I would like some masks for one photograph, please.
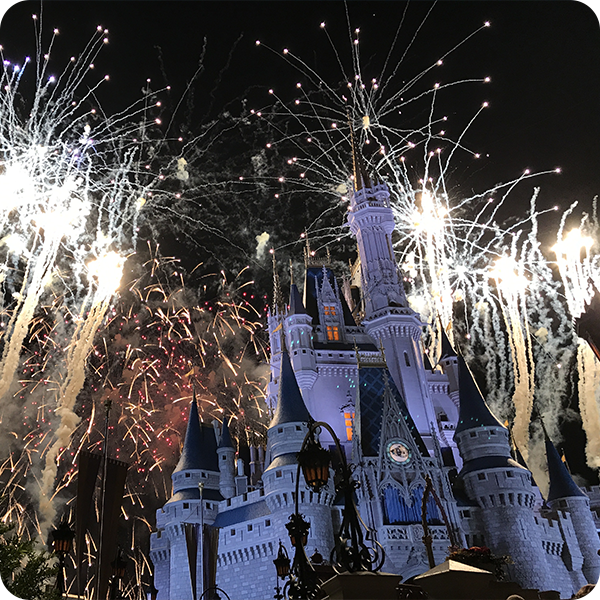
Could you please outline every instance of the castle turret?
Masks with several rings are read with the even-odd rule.
[[[172,475],[173,487],[173,495],[163,507],[157,511],[156,519],[157,531],[151,535],[151,558],[155,566],[154,584],[159,591],[158,600],[177,598],[184,600],[191,600],[202,593],[202,578],[198,575],[196,592],[192,593],[189,560],[184,531],[187,524],[213,523],[217,513],[218,502],[224,499],[219,490],[219,471],[217,451],[217,442],[213,426],[200,422],[195,397],[190,406],[187,428],[181,456]],[[199,557],[194,567],[197,574],[201,573],[202,566]]]
[[[195,397],[190,406],[187,429],[181,455],[176,467],[172,474],[173,488],[173,495],[169,502],[175,502],[181,496],[191,497],[191,495],[198,494],[198,485],[201,481],[207,489],[211,486],[216,492],[218,488],[217,477],[213,477],[210,486],[208,480],[208,472],[215,475],[219,473],[217,453],[217,444],[214,429],[211,425],[200,422]]]
[[[279,382],[277,405],[267,433],[267,461],[270,469],[274,460],[284,455],[294,454],[295,463],[295,454],[300,450],[303,440],[308,430],[307,424],[312,418],[304,402],[293,370],[288,352],[283,350],[281,357],[281,368]]]
[[[594,521],[591,514],[589,499],[579,488],[575,483],[550,439],[546,436],[545,444],[550,484],[547,501],[550,509],[569,513],[583,559],[582,571],[588,583],[597,584],[600,577],[600,559],[598,555],[600,544]]]
[[[526,588],[543,589],[550,576],[540,533],[534,514],[535,493],[531,481],[531,473],[511,458],[508,431],[491,412],[463,358],[458,356],[460,391],[460,414],[454,437],[463,461],[463,467],[459,474],[467,496],[479,506],[478,516],[483,536],[483,545],[487,546],[497,555],[510,555],[514,563],[508,566],[510,578]]]
[[[221,493],[224,498],[232,498],[235,494],[235,449],[232,443],[227,419],[223,419],[220,440],[217,449],[220,476],[219,483],[219,488]]]
[[[283,527],[295,509],[296,479],[298,471],[298,463],[297,458],[308,429],[308,423],[313,420],[305,404],[293,371],[288,353],[284,351],[282,354],[278,401],[276,410],[267,433],[267,459],[268,465],[263,474],[263,479],[266,502],[273,516],[273,520]],[[299,510],[310,523],[307,548],[318,548],[323,555],[328,556],[333,546],[333,531],[331,517],[331,507],[335,494],[332,481],[318,494],[308,490],[300,471],[299,494]]]
[[[392,247],[391,235],[395,226],[394,216],[391,209],[389,189],[385,183],[371,184],[369,179],[355,170],[355,190],[351,196],[348,220],[350,228],[358,243],[362,274],[362,289],[365,302],[365,313],[367,317],[389,306],[407,306],[404,290],[400,281]]]
[[[285,314],[285,309],[283,304],[277,267],[274,252],[272,256],[273,262],[273,300],[272,305],[267,314],[267,319],[270,347],[270,357],[271,376],[267,388],[267,403],[272,409],[276,403],[281,359],[281,354],[284,348],[283,323]]]

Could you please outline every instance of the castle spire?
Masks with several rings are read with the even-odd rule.
[[[281,368],[277,406],[272,420],[270,424],[270,428],[286,423],[295,422],[310,422],[312,418],[304,402],[293,370],[288,352],[284,350],[282,353]]]
[[[288,315],[307,314],[307,312],[304,305],[299,291],[296,284],[292,283],[290,288],[289,311]]]
[[[272,249],[273,279],[273,308],[275,313],[283,314],[283,301],[282,296],[279,276],[277,266],[274,249]]]
[[[458,355],[459,373],[459,390],[460,405],[458,423],[455,431],[455,435],[466,430],[484,426],[500,427],[505,428],[502,424],[492,413],[486,403],[463,357]]]
[[[452,358],[457,357],[456,352],[452,346],[440,320],[441,342],[441,351],[440,360],[448,358]]]
[[[550,486],[547,501],[551,501],[560,498],[583,496],[585,495],[574,482],[565,465],[562,461],[558,452],[550,439],[544,429],[545,439],[545,444]]]
[[[176,467],[173,473],[190,470],[218,470],[216,455],[216,440],[212,426],[208,426],[200,423],[196,398],[195,391],[190,406],[187,428],[181,455]]]
[[[233,445],[229,429],[228,423],[229,419],[224,418],[222,424],[221,435],[219,443],[217,448],[233,448]]]
[[[347,107],[347,115],[349,126],[353,164],[354,184],[355,191],[362,190],[360,189],[371,187],[371,182],[366,170],[366,168],[361,154],[357,149],[353,131],[352,120],[349,111]]]

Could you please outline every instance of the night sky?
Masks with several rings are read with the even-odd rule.
[[[459,160],[452,178],[457,190],[467,194],[519,176],[525,168],[540,170],[562,167],[563,175],[545,177],[533,183],[542,186],[541,206],[566,205],[576,199],[588,205],[600,189],[600,171],[597,167],[597,146],[600,135],[600,30],[593,10],[578,2],[463,2],[443,1],[434,6],[419,32],[396,77],[410,79],[489,19],[491,27],[478,33],[445,61],[444,67],[425,78],[424,85],[464,78],[493,77],[489,85],[464,86],[448,94],[442,103],[450,115],[473,114],[484,99],[490,102],[490,108],[480,117],[466,138],[471,148],[482,154],[482,161]],[[360,27],[363,63],[379,65],[391,45],[407,5],[403,2],[180,2],[129,2],[55,1],[44,2],[43,15],[46,40],[54,27],[60,28],[53,59],[57,69],[64,65],[60,60],[83,46],[99,23],[110,30],[110,42],[96,64],[111,76],[110,90],[100,99],[108,113],[136,100],[148,76],[155,86],[171,84],[171,100],[176,105],[197,68],[206,37],[205,68],[193,85],[194,121],[202,123],[228,105],[235,113],[243,97],[259,107],[268,103],[267,88],[291,96],[297,74],[282,58],[255,44],[257,38],[278,52],[287,47],[330,83],[343,79],[327,38],[318,26],[323,21],[348,71],[350,44],[346,12],[353,28]],[[9,9],[1,23],[0,40],[7,58],[17,60],[32,52],[34,39],[31,14],[40,12],[39,2],[21,2]],[[427,1],[409,4],[397,46],[405,47],[433,5]],[[515,209],[528,198],[534,184],[527,184],[514,197]]]

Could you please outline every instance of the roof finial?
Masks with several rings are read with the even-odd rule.
[[[351,116],[347,106],[346,109],[349,127],[353,162],[354,180],[354,184],[355,192],[366,187],[371,187],[370,179],[368,175],[361,155],[357,150],[354,135]]]
[[[304,255],[305,263],[305,268],[308,268],[309,264],[309,260],[311,256],[311,252],[308,234],[307,230],[304,235],[305,239]]]
[[[294,284],[293,265],[291,257],[289,260],[290,282],[290,286]]]
[[[273,307],[279,314],[283,314],[283,299],[282,299],[280,283],[277,267],[275,255],[275,250],[271,249],[273,268]]]

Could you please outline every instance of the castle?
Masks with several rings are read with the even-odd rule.
[[[268,318],[271,347],[271,376],[266,395],[275,410],[268,429],[266,449],[252,447],[245,461],[234,447],[226,420],[220,425],[200,422],[195,401],[191,405],[182,454],[173,475],[173,495],[156,514],[156,532],[151,535],[151,557],[159,600],[196,600],[214,582],[234,600],[272,598],[277,579],[273,562],[281,540],[293,556],[285,525],[294,510],[297,458],[310,420],[327,422],[337,434],[361,484],[356,495],[361,516],[386,551],[382,571],[402,575],[404,581],[429,569],[421,522],[421,504],[428,476],[448,521],[430,497],[426,507],[436,565],[444,561],[453,536],[462,547],[487,546],[497,555],[510,555],[514,563],[507,565],[508,578],[526,588],[557,591],[567,599],[587,583],[597,583],[600,574],[599,541],[588,498],[575,484],[550,440],[545,439],[551,490],[542,499],[529,470],[513,456],[508,430],[489,410],[465,362],[443,334],[441,356],[433,368],[420,343],[424,324],[408,305],[391,245],[394,220],[386,184],[370,180],[359,158],[355,157],[354,191],[350,198],[348,223],[358,245],[359,256],[352,281],[340,286],[327,261],[319,261],[307,252],[303,295],[292,282],[287,307],[276,298]],[[299,510],[311,524],[305,550],[329,557],[343,507],[331,480],[318,495],[299,483]],[[322,446],[333,447],[333,441],[325,430],[319,435]]]

